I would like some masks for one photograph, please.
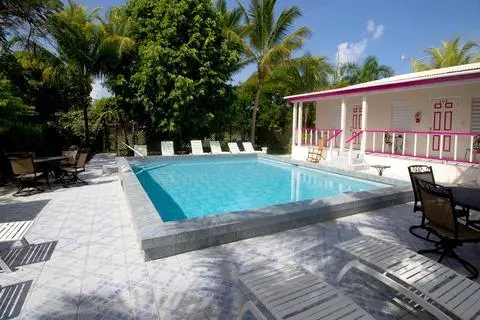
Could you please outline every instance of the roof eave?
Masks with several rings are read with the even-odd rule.
[[[480,79],[480,73],[467,73],[469,74],[452,75],[443,77],[426,79],[421,79],[409,81],[394,83],[384,84],[373,86],[358,88],[352,88],[350,89],[347,87],[342,90],[333,91],[314,92],[316,93],[283,97],[289,102],[295,102],[310,101],[325,98],[330,98],[362,93],[381,92],[407,88],[411,88],[436,84],[477,79]]]

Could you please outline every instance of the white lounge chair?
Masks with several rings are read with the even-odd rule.
[[[364,272],[386,284],[421,306],[438,319],[452,319],[448,312],[461,319],[472,319],[473,315],[477,319],[480,312],[480,285],[451,269],[433,260],[399,245],[364,236],[336,245],[335,247],[357,258],[345,265],[336,278],[339,282],[351,268],[356,268]]]
[[[245,275],[240,277],[240,281],[275,319],[326,319],[330,320],[345,319],[374,319],[359,307],[350,299],[322,280],[299,266],[286,266],[281,268],[276,268],[270,267],[257,269]],[[259,312],[255,305],[251,302],[247,302],[240,314],[239,319],[244,316],[245,312],[251,311],[251,315],[255,316]],[[266,319],[258,316],[253,319],[261,320]]]
[[[0,243],[7,242],[12,242],[21,241],[23,246],[29,246],[28,242],[25,238],[26,233],[28,232],[33,224],[33,219],[28,221],[18,221],[12,222],[0,223]],[[0,266],[5,272],[9,273],[13,271],[12,269],[0,255]]]
[[[262,153],[262,151],[258,151],[254,150],[253,146],[251,142],[242,142],[244,150],[246,151],[244,152],[251,153]]]
[[[141,156],[139,157],[144,157],[148,155],[147,149],[147,145],[134,145],[134,157]]]
[[[235,142],[230,142],[232,143],[228,143],[228,146],[229,150],[232,154],[236,154],[243,153],[239,148],[237,143]]]
[[[173,156],[174,154],[174,148],[173,141],[161,141],[161,150],[162,156]]]
[[[191,145],[192,153],[193,155],[197,155],[208,154],[203,151],[202,141],[200,140],[191,140]]]
[[[222,151],[219,141],[210,141],[211,153],[214,154],[225,154],[230,152],[226,152]]]

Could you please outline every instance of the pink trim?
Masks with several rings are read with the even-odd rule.
[[[350,142],[354,139],[361,135],[361,133],[362,135],[364,131],[360,131],[358,132],[353,135],[347,140],[346,139],[345,143],[349,143]]]
[[[441,109],[442,108],[442,104],[440,103],[435,103],[434,105],[434,109]]]
[[[451,131],[452,125],[452,117],[453,119],[452,111],[446,111],[444,114],[444,130],[447,131]],[[447,115],[449,115],[449,121],[447,121]],[[448,129],[447,128],[447,123],[449,124]]]
[[[449,132],[435,131],[411,131],[391,130],[385,130],[367,129],[366,132],[371,133],[375,132],[376,133],[390,133],[411,134],[431,134],[429,135],[436,134],[445,134],[452,135],[471,136],[480,136],[480,132],[455,132],[447,131]]]
[[[441,130],[441,112],[434,112],[434,121],[433,126],[434,130]]]
[[[449,102],[445,103],[445,108],[453,108],[453,103],[452,102]]]
[[[337,137],[343,130],[339,130],[341,131],[336,132],[333,136],[328,139],[327,142],[328,142],[333,139]]]
[[[392,154],[391,152],[387,152],[375,151],[371,150],[366,150],[366,153],[373,154],[383,154],[398,157],[407,157],[425,159],[432,160],[436,160],[448,162],[456,162],[472,164],[478,164],[478,162],[472,162],[465,160],[455,160],[447,158],[443,158],[441,159],[432,157],[428,157],[419,155],[414,156],[413,154]]]
[[[432,142],[432,150],[435,151],[439,151],[440,147],[440,135],[433,135]]]
[[[341,129],[336,128],[302,128],[302,131],[308,130],[319,131],[337,131]]]
[[[467,80],[480,79],[480,72],[468,74],[454,75],[429,79],[423,79],[390,84],[379,85],[370,87],[348,89],[348,87],[342,90],[332,92],[328,92],[307,94],[300,97],[293,97],[286,99],[290,102],[306,101],[318,98],[339,96],[353,94],[366,93],[364,92],[382,91],[406,88],[416,87],[426,85]]]
[[[448,136],[444,136],[443,143],[443,151],[446,152],[450,152],[451,150],[451,136],[447,135]],[[447,144],[447,138],[448,140],[448,148],[446,148]]]

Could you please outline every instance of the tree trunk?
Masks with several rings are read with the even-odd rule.
[[[90,138],[89,132],[88,113],[88,105],[86,100],[83,107],[84,126],[85,128],[85,146],[88,148],[90,144],[89,138]]]
[[[124,137],[125,140],[125,144],[129,145],[129,142],[127,132],[127,124],[122,118],[121,122],[122,122]]]
[[[255,138],[256,120],[256,116],[259,103],[260,96],[262,84],[261,81],[259,81],[256,92],[253,108],[252,118],[251,131],[251,138],[250,142],[254,145],[255,145]]]

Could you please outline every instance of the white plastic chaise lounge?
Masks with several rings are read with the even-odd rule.
[[[254,150],[253,146],[251,142],[242,142],[244,150],[246,151],[244,152],[251,153],[262,153],[262,151],[260,151]]]
[[[219,141],[210,141],[211,153],[214,154],[226,154],[230,152],[226,152],[222,151]]]
[[[350,299],[322,280],[299,266],[288,265],[280,268],[262,267],[246,274],[239,278],[244,287],[249,291],[250,295],[255,297],[262,308],[258,308],[251,300],[246,303],[239,314],[238,319],[250,319],[263,320],[269,318],[294,320],[299,319],[311,320],[316,319],[334,320],[341,319],[374,319]],[[259,310],[266,310],[269,315],[263,314]]]
[[[147,145],[134,145],[134,157],[138,157],[138,156],[142,157],[146,157],[148,154],[147,149]]]
[[[413,301],[439,319],[480,319],[480,285],[455,271],[441,264],[422,255],[410,250],[403,246],[364,236],[336,245],[335,247],[357,258],[349,263],[338,273],[337,279],[339,282],[350,269],[355,268],[364,272],[384,283]]]
[[[28,242],[25,238],[26,233],[28,232],[33,224],[33,220],[29,220],[27,221],[20,221],[0,223],[0,243],[7,242],[12,242],[21,241],[22,246],[29,246]],[[0,266],[5,272],[9,273],[13,271],[12,269],[0,255]]]
[[[230,142],[232,143],[228,143],[228,146],[230,153],[234,154],[245,153],[241,151],[240,150],[237,143],[235,142]]]
[[[174,150],[173,141],[161,141],[161,150],[162,156],[174,156]]]
[[[195,155],[199,155],[208,154],[203,151],[202,141],[200,140],[191,140],[191,144],[192,154]]]

